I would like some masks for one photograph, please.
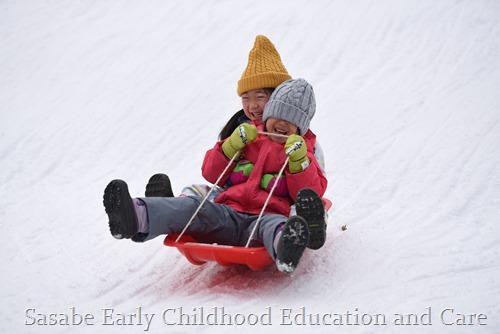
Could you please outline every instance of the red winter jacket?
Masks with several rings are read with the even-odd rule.
[[[269,193],[260,187],[261,178],[265,174],[279,173],[287,157],[283,145],[272,141],[265,135],[260,134],[257,139],[246,146],[242,152],[245,159],[253,163],[254,168],[246,182],[228,187],[225,191],[218,195],[215,202],[230,206],[240,213],[259,214],[267,198]],[[272,196],[268,203],[265,212],[288,216],[290,212],[290,205],[293,204],[298,191],[303,188],[311,188],[321,196],[326,192],[327,180],[323,174],[314,155],[313,149],[315,145],[316,135],[309,129],[304,137],[308,150],[307,155],[311,164],[302,172],[291,174],[287,166],[284,172],[290,197]],[[202,167],[202,174],[207,181],[214,184],[229,162],[222,150],[222,141],[218,141],[214,147],[206,153]],[[218,185],[223,187],[235,165],[234,161]]]

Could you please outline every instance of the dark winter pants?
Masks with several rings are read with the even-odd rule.
[[[206,201],[185,233],[193,237],[201,243],[215,243],[225,245],[245,246],[253,228],[257,221],[258,215],[251,215],[238,212],[226,205]],[[150,240],[160,235],[171,234],[179,234],[184,228],[200,204],[200,199],[192,197],[149,197],[140,199],[146,203],[148,215],[149,233],[145,240]],[[264,214],[261,219],[258,229],[250,246],[259,246],[264,245],[274,260],[275,256],[273,244],[276,229],[279,224],[286,222],[287,217],[276,214]]]

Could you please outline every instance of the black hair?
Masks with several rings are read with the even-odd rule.
[[[219,135],[219,140],[223,140],[230,136],[233,132],[240,124],[240,118],[245,115],[244,110],[242,109],[238,111],[228,120],[228,121],[224,127],[222,129]]]

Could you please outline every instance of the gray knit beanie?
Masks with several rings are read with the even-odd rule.
[[[299,129],[300,135],[304,135],[308,131],[311,120],[315,113],[316,105],[314,92],[312,86],[305,80],[300,78],[298,79],[292,79],[284,82],[275,89],[264,109],[263,118],[264,123],[270,117],[285,120],[296,125]]]

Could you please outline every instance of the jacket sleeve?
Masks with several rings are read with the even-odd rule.
[[[218,141],[214,147],[206,152],[204,160],[202,166],[202,174],[205,179],[210,183],[214,184],[227,166],[230,160],[225,156],[222,150],[222,145],[223,141]],[[221,179],[218,186],[223,187],[226,183],[230,175],[231,171],[235,168],[236,164],[234,161],[228,169],[226,173]]]
[[[310,161],[309,166],[303,171],[298,173],[292,174],[287,169],[286,174],[287,185],[290,195],[294,201],[299,191],[304,188],[309,188],[313,190],[322,198],[327,188],[327,180],[320,167],[314,155],[310,152],[308,152],[307,155]]]

